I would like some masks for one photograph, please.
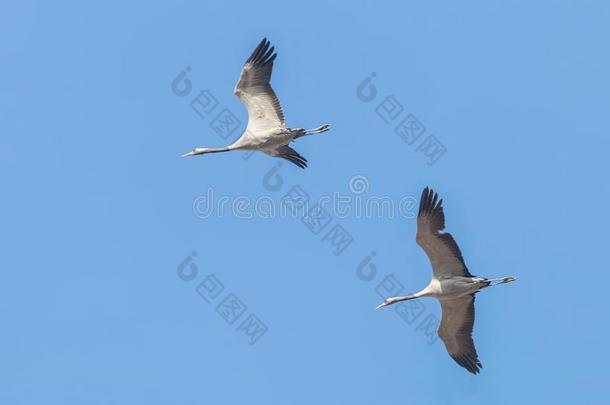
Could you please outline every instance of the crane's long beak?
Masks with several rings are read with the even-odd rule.
[[[384,302],[379,305],[375,308],[376,310],[386,306],[390,304],[389,303],[384,301]]]
[[[190,151],[192,152],[189,152],[185,154],[181,155],[181,157],[187,157],[195,155],[194,151]]]

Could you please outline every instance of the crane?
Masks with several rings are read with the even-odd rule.
[[[280,102],[270,84],[270,80],[274,61],[277,55],[265,37],[255,49],[244,65],[239,79],[234,91],[245,105],[248,111],[248,124],[243,134],[231,145],[220,148],[197,148],[181,156],[185,157],[211,153],[227,152],[237,150],[261,151],[269,155],[285,159],[304,169],[307,165],[307,160],[296,151],[288,145],[293,141],[305,136],[327,132],[331,127],[327,124],[311,129],[286,127],[284,115]]]
[[[425,252],[431,262],[433,275],[429,285],[417,293],[409,295],[387,298],[376,308],[380,308],[404,301],[425,297],[434,297],[440,301],[442,313],[442,317],[438,332],[445,345],[448,354],[461,366],[473,374],[479,373],[482,365],[478,357],[472,336],[475,317],[475,294],[480,290],[490,286],[512,282],[516,279],[510,276],[494,279],[490,279],[474,276],[469,272],[459,248],[451,234],[444,232],[445,220],[442,201],[434,191],[426,187],[422,192],[417,220],[417,229],[416,242]]]

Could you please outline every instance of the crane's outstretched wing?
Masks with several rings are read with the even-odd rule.
[[[444,343],[448,353],[458,364],[473,374],[477,374],[482,367],[477,354],[472,337],[472,333],[475,316],[474,302],[476,297],[472,294],[461,298],[440,300],[442,311],[442,318],[438,333]]]
[[[442,199],[438,200],[438,194],[426,187],[422,193],[417,221],[417,230],[416,241],[426,253],[431,263],[433,272],[435,278],[440,279],[445,277],[462,276],[471,277],[458,246],[451,234],[443,232],[445,225],[445,221],[442,203]]]
[[[303,169],[307,167],[307,160],[292,148],[288,146],[281,146],[266,152],[274,156],[283,158],[293,163]]]
[[[261,130],[280,128],[284,128],[284,113],[277,97],[270,84],[270,80],[272,72],[273,63],[277,55],[274,51],[274,47],[270,47],[270,42],[265,38],[259,44],[246,62],[243,68],[238,82],[234,91],[246,106],[248,111],[248,125],[246,131],[255,132]]]

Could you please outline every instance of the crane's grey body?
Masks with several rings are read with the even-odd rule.
[[[478,373],[482,365],[479,360],[472,337],[475,313],[474,309],[475,293],[484,288],[495,285],[514,281],[514,277],[505,277],[497,279],[489,279],[471,275],[466,266],[458,246],[451,234],[444,232],[445,222],[442,202],[432,190],[425,188],[422,194],[417,222],[418,227],[416,241],[426,253],[432,265],[433,276],[429,284],[419,292],[411,295],[387,298],[378,308],[394,304],[403,301],[425,297],[433,297],[439,299],[442,310],[442,318],[438,333],[444,343],[449,354],[458,364],[474,374]]]
[[[270,84],[273,63],[277,55],[267,39],[263,39],[246,62],[234,91],[245,105],[248,111],[248,124],[245,131],[237,141],[227,147],[217,148],[196,148],[182,157],[213,153],[226,152],[236,150],[258,150],[275,157],[279,157],[288,160],[301,168],[307,167],[307,160],[288,145],[295,140],[301,137],[325,132],[330,129],[330,125],[323,125],[313,129],[295,128],[286,128],[283,110],[275,93]]]

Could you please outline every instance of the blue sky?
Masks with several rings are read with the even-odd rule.
[[[0,282],[0,402],[4,404],[159,404],[248,403],[284,404],[463,403],[602,403],[608,363],[606,277],[609,124],[610,64],[608,49],[610,6],[603,1],[358,2],[346,3],[300,2],[208,3],[186,1],[152,5],[148,2],[91,4],[24,0],[0,5],[0,175],[2,179]],[[479,293],[474,337],[484,368],[479,376],[470,375],[453,362],[428,328],[439,315],[439,304],[428,298],[401,317],[391,309],[373,311],[390,280],[398,280],[407,292],[417,291],[429,282],[429,263],[415,242],[415,224],[409,209],[392,217],[343,216],[329,208],[326,222],[312,229],[302,219],[257,213],[248,218],[232,209],[203,215],[198,202],[210,193],[242,208],[260,200],[277,210],[294,189],[306,194],[313,203],[324,196],[346,195],[353,204],[378,196],[395,202],[416,198],[428,184],[444,197],[448,229],[458,241],[472,274],[487,276],[515,275],[518,282]],[[258,153],[249,157],[240,152],[183,159],[178,156],[196,146],[221,146],[234,140],[246,123],[246,110],[232,92],[244,60],[265,35],[279,51],[272,82],[292,127],[311,127],[331,122],[333,131],[298,141],[295,148],[310,161],[307,171]],[[211,121],[225,109],[236,120],[237,130],[217,133]],[[421,130],[405,142],[394,130],[407,117],[415,118]],[[205,91],[214,98],[213,110],[201,116],[190,106]],[[444,152],[428,157],[422,144],[432,140]],[[171,83],[188,67],[187,82]],[[342,244],[332,245],[338,231],[345,232]],[[223,310],[228,302],[236,303],[233,312]]]

